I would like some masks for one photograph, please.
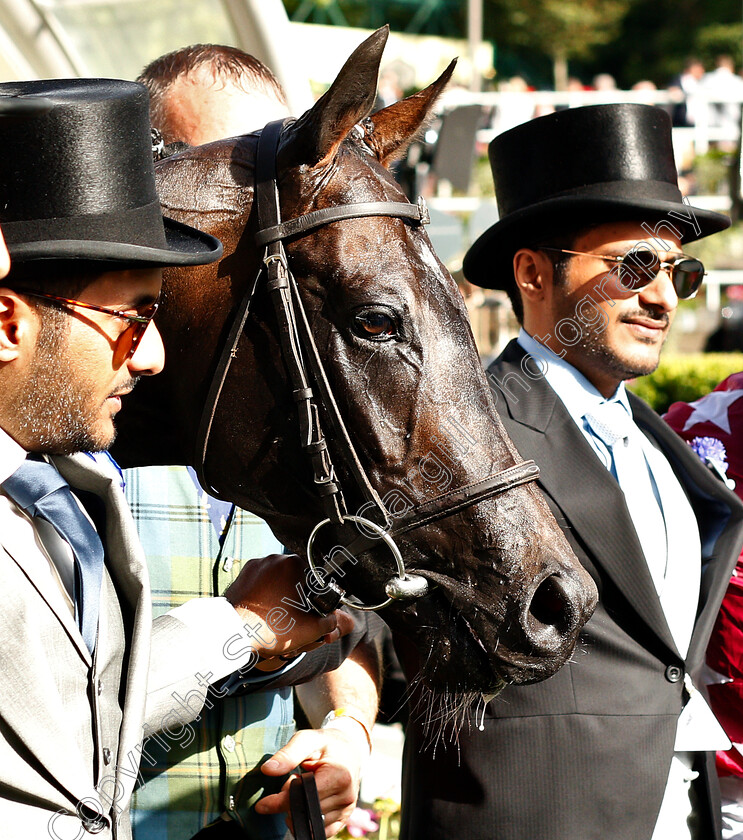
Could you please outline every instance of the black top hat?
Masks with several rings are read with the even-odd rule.
[[[13,263],[44,259],[109,261],[123,266],[198,265],[213,262],[222,255],[222,244],[212,236],[162,216],[155,183],[146,87],[136,83],[103,79],[76,79],[35,81],[0,84],[0,98],[17,111],[24,99],[38,99],[44,104],[37,115],[19,120],[7,115],[0,122],[0,224]]]
[[[730,221],[725,215],[684,205],[678,185],[672,145],[670,117],[660,108],[636,104],[611,104],[563,110],[532,120],[499,135],[490,143],[489,152],[500,219],[479,237],[464,256],[463,269],[466,279],[485,288],[506,289],[513,287],[512,256],[518,248],[539,245],[538,238],[549,236],[551,226],[575,222],[576,230],[586,224],[625,220],[654,221],[664,219],[681,233],[681,242],[689,242],[729,227]]]
[[[54,106],[52,102],[40,96],[34,97],[13,96],[4,94],[0,96],[0,117],[6,117],[25,118],[39,115],[48,111]]]

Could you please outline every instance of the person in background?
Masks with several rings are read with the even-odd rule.
[[[717,751],[716,762],[722,801],[722,840],[743,840],[743,556],[741,554],[733,571],[714,626],[706,654],[708,690],[711,707],[732,742],[730,749]],[[712,472],[734,489],[739,498],[743,498],[743,371],[728,377],[710,393],[691,403],[676,402],[670,408],[663,418],[691,447]]]
[[[376,644],[372,639],[378,628],[376,621],[359,618],[332,661],[318,666],[338,669],[296,687],[311,723],[318,727],[335,710],[322,729],[294,733],[292,682],[311,679],[313,673],[307,662],[297,662],[281,671],[281,687],[270,688],[274,673],[253,672],[248,679],[222,686],[211,707],[192,726],[194,735],[182,744],[163,744],[151,738],[147,750],[153,761],[143,761],[142,774],[146,784],[135,791],[133,802],[134,840],[167,840],[174,838],[246,837],[277,840],[285,835],[286,793],[280,793],[286,774],[303,761],[315,772],[329,837],[341,829],[356,802],[361,766],[370,751],[369,734],[377,712],[379,672]],[[125,471],[126,491],[147,556],[156,614],[168,610],[185,599],[221,594],[251,557],[282,550],[265,522],[248,512],[212,498],[201,489],[194,471],[181,466],[141,468]],[[263,62],[233,47],[196,44],[158,58],[146,67],[138,79],[150,90],[150,119],[167,143],[201,144],[261,128],[267,121],[290,116],[281,85]],[[259,769],[276,752],[271,777]]]
[[[597,91],[608,92],[615,91],[617,90],[617,86],[615,78],[610,73],[599,73],[592,78],[592,88]]]
[[[683,96],[683,100],[674,106],[672,117],[673,127],[693,127],[699,118],[699,109],[707,107],[705,102],[700,102],[697,94],[702,80],[705,74],[704,64],[697,57],[690,57],[685,60],[682,73],[672,79],[669,85],[669,92],[676,92]]]
[[[518,452],[540,464],[539,486],[579,561],[596,581],[600,602],[581,633],[576,655],[553,677],[535,685],[509,686],[487,704],[478,727],[461,730],[453,750],[424,750],[426,733],[415,719],[408,725],[404,768],[403,839],[499,840],[611,838],[615,840],[695,840],[720,836],[720,817],[713,751],[727,739],[696,686],[715,616],[743,540],[743,507],[645,403],[626,391],[623,381],[655,370],[680,297],[690,297],[703,280],[704,266],[683,254],[683,244],[728,227],[727,217],[683,203],[677,184],[669,116],[659,108],[635,103],[574,108],[536,119],[492,140],[489,150],[500,217],[468,250],[462,268],[470,283],[506,291],[523,329],[486,371],[498,413]]]
[[[698,88],[708,97],[709,127],[719,129],[724,136],[717,141],[717,147],[723,151],[734,152],[740,138],[741,124],[741,104],[743,100],[743,80],[735,71],[735,62],[730,55],[719,55],[715,61],[715,69],[705,74]]]
[[[137,80],[149,89],[151,123],[161,133],[164,143],[182,142],[193,146],[246,133],[263,127],[267,122],[288,117],[289,111],[285,94],[278,80],[266,65],[254,57],[234,47],[220,45],[200,44],[182,48],[158,58],[145,67]]]
[[[500,99],[493,120],[493,129],[498,133],[504,132],[534,117],[534,103],[528,95],[531,89],[528,83],[522,76],[517,75],[500,83],[499,90],[503,95]]]

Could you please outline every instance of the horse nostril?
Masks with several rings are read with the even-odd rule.
[[[565,644],[567,637],[571,637],[577,628],[576,583],[570,578],[557,573],[547,576],[535,589],[530,602],[527,606],[523,628],[530,645],[535,649],[552,650]]]
[[[529,614],[535,621],[542,625],[552,626],[560,623],[564,618],[566,601],[564,592],[560,580],[557,576],[553,575],[545,579],[536,589],[529,608]]]

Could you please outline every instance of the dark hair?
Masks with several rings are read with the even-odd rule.
[[[172,85],[180,78],[187,76],[199,67],[204,66],[210,67],[215,77],[227,77],[247,92],[260,91],[277,99],[286,106],[286,97],[280,82],[265,64],[251,55],[235,47],[209,44],[188,46],[159,57],[146,66],[136,80],[147,87],[150,94],[150,117],[152,125],[162,130],[166,119],[165,97]]]
[[[597,224],[584,224],[574,221],[567,223],[553,222],[549,220],[542,225],[542,233],[536,231],[530,234],[529,241],[520,243],[514,250],[513,254],[523,246],[538,251],[541,246],[572,249],[576,241],[597,226]],[[552,251],[543,251],[553,266],[553,281],[556,286],[564,284],[566,277],[566,269],[571,255]],[[520,292],[515,282],[511,282],[506,289],[515,316],[520,324],[523,324],[523,304]]]
[[[46,292],[69,298],[74,298],[101,274],[122,269],[122,264],[100,261],[74,260],[33,260],[26,262],[11,261],[10,273],[2,280],[2,284],[11,289]]]

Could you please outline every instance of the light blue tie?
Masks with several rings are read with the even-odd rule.
[[[86,645],[92,656],[96,643],[101,587],[104,564],[104,550],[100,537],[75,500],[68,484],[55,468],[44,461],[29,455],[22,465],[0,486],[15,503],[33,517],[39,517],[50,523],[71,548],[75,557],[75,584],[74,589],[75,617]]]
[[[650,443],[621,402],[614,401],[600,404],[592,413],[585,415],[592,432],[606,444],[612,456],[614,473],[622,490],[671,633],[681,656],[687,655],[699,598],[701,546],[696,517],[682,488],[665,456]]]
[[[667,548],[666,525],[656,493],[654,478],[642,447],[642,434],[623,405],[616,401],[602,403],[585,416],[593,433],[605,443],[613,458],[613,471],[624,495],[627,506],[657,591],[662,592],[667,564]]]

